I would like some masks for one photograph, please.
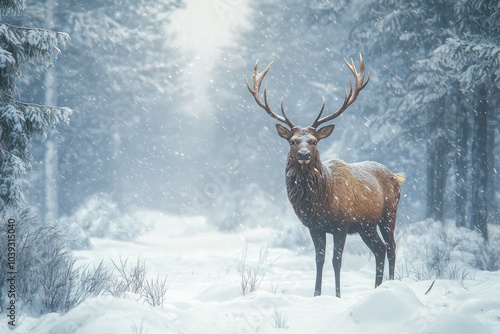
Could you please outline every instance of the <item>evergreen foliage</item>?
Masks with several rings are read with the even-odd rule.
[[[22,10],[25,8],[25,0],[2,0],[0,3],[0,16],[3,16],[11,13],[17,14]]]
[[[133,201],[144,198],[160,198],[165,189],[157,189],[169,180],[165,160],[173,155],[165,143],[165,133],[174,134],[180,131],[171,129],[178,125],[170,120],[185,92],[179,78],[181,71],[168,25],[172,12],[182,6],[181,0],[113,0],[84,2],[74,0],[57,3],[53,10],[55,28],[69,32],[72,37],[54,70],[56,79],[55,89],[70,107],[82,111],[72,116],[72,126],[61,130],[62,136],[58,137],[59,185],[58,199],[61,214],[72,214],[89,197],[95,194],[110,193],[121,207],[127,207]],[[33,15],[25,20],[43,24],[46,17],[46,1],[36,1],[27,5]],[[137,185],[144,183],[144,179],[151,174],[163,180],[155,183],[155,187],[145,188]],[[34,188],[43,189],[43,172],[31,179]],[[24,88],[28,89],[37,84],[37,77],[33,78]],[[33,193],[33,198],[44,198],[44,193]],[[43,99],[41,92],[37,92],[37,99]],[[148,160],[147,168],[142,164],[143,160]]]
[[[445,195],[451,167],[455,166],[455,174],[451,178],[454,183],[456,225],[478,229],[487,240],[487,221],[496,222],[494,192],[495,182],[494,178],[495,138],[498,134],[498,114],[493,111],[498,108],[500,71],[500,38],[498,20],[500,9],[496,1],[487,0],[465,1],[451,1],[447,0],[411,2],[392,0],[371,3],[362,14],[369,23],[356,35],[358,44],[367,46],[369,51],[380,59],[377,66],[383,69],[381,95],[385,106],[378,110],[380,120],[391,123],[403,138],[417,138],[416,144],[425,149],[426,163],[426,216],[438,220],[445,219]],[[392,94],[387,94],[388,87]]]
[[[247,189],[259,189],[261,197],[270,194],[272,204],[283,203],[282,174],[286,149],[275,136],[272,120],[255,108],[241,78],[241,72],[250,76],[255,59],[260,59],[260,68],[274,60],[273,68],[266,80],[270,105],[279,110],[279,98],[283,96],[285,108],[292,119],[302,125],[311,120],[318,111],[322,94],[326,100],[326,109],[336,108],[348,78],[341,60],[362,53],[372,80],[353,108],[336,120],[338,124],[326,150],[322,148],[322,159],[338,157],[348,161],[375,160],[385,164],[395,171],[403,171],[409,176],[403,190],[400,218],[407,221],[429,217],[438,220],[456,218],[457,225],[477,229],[486,237],[488,223],[497,223],[498,179],[494,177],[498,154],[499,90],[499,6],[492,0],[458,1],[445,0],[408,2],[399,0],[365,1],[354,0],[331,3],[323,1],[295,2],[256,1],[252,3],[252,29],[244,32],[235,48],[225,53],[215,85],[221,82],[229,83],[229,87],[214,94],[214,102],[220,111],[215,117],[234,141],[218,143],[228,160],[218,160],[224,164],[229,160],[228,182],[219,198],[208,198],[206,202],[231,203],[230,216],[225,226],[237,226],[246,207],[254,207],[246,200],[249,192],[239,193],[241,183],[250,184]],[[222,217],[218,209],[215,217]],[[234,179],[235,189],[231,189]]]
[[[67,34],[42,29],[19,27],[1,22],[0,27],[0,167],[1,174],[0,185],[0,212],[11,206],[18,206],[23,203],[23,196],[21,188],[21,178],[29,167],[32,156],[30,152],[32,138],[37,135],[44,139],[49,132],[55,131],[55,126],[61,121],[68,123],[72,112],[69,108],[41,105],[19,101],[17,84],[27,66],[40,61],[42,65],[48,66],[52,64],[52,60],[60,54],[59,46],[69,39]],[[3,1],[1,11],[3,15],[12,12],[19,12],[24,6],[24,1]]]

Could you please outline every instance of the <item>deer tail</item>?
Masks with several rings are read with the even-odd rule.
[[[406,179],[404,173],[397,173],[395,174],[396,180],[397,180],[399,184],[404,184]]]

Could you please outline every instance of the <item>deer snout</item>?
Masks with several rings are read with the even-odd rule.
[[[299,150],[297,154],[297,158],[299,162],[300,163],[302,164],[307,163],[305,164],[309,163],[310,159],[310,151],[306,149],[303,148]]]

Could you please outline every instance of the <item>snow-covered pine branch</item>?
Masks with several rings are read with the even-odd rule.
[[[0,69],[2,69],[2,79],[0,82],[0,92],[15,96],[18,93],[16,83],[17,78],[23,75],[23,69],[31,63],[38,60],[47,65],[52,64],[52,60],[60,55],[60,51],[59,46],[64,44],[69,38],[69,34],[44,29],[20,27],[3,23],[0,26]]]
[[[67,34],[44,29],[23,27],[2,23],[0,27],[0,169],[1,173],[0,184],[0,212],[7,207],[16,207],[24,201],[21,189],[21,178],[30,167],[32,156],[30,152],[32,136],[38,135],[42,138],[46,137],[48,133],[55,130],[55,126],[61,121],[68,123],[72,110],[68,108],[42,105],[18,101],[16,83],[23,74],[23,70],[31,64],[38,61],[45,65],[52,65],[52,60],[60,54],[59,46],[64,44],[69,38]],[[24,1],[2,1],[0,8],[0,14],[16,12],[24,8]]]
[[[25,1],[23,0],[4,0],[0,1],[0,16],[4,16],[11,13],[17,14],[22,10],[25,8]]]
[[[500,81],[500,49],[499,45],[491,42],[472,39],[461,39],[457,37],[455,38],[449,38],[441,45],[434,50],[431,55],[431,62],[451,69],[455,74],[457,79],[460,83],[462,89],[466,91],[473,89],[481,84],[493,81],[497,82]]]

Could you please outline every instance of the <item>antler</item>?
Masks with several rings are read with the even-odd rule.
[[[349,79],[350,87],[349,93],[346,87],[344,101],[342,105],[338,110],[331,114],[322,118],[320,118],[323,112],[325,105],[324,98],[321,109],[317,117],[312,124],[311,127],[316,128],[320,125],[335,118],[339,116],[356,100],[358,96],[360,91],[369,83],[370,77],[364,82],[364,62],[361,53],[359,54],[360,60],[360,72],[358,73],[355,66],[354,62],[351,57],[351,64],[344,58],[344,60],[350,70],[353,74],[355,78],[355,86],[353,91],[352,79]]]
[[[272,117],[277,120],[286,124],[291,128],[294,128],[295,126],[291,120],[287,116],[284,110],[284,106],[283,99],[281,99],[281,112],[283,116],[278,115],[272,111],[269,105],[267,97],[267,85],[265,86],[264,91],[264,102],[260,99],[259,92],[260,86],[263,79],[269,70],[273,62],[269,63],[269,64],[262,72],[258,73],[258,60],[257,60],[254,67],[253,74],[253,89],[251,88],[247,77],[246,80],[247,88],[253,96],[257,104],[262,108]]]

